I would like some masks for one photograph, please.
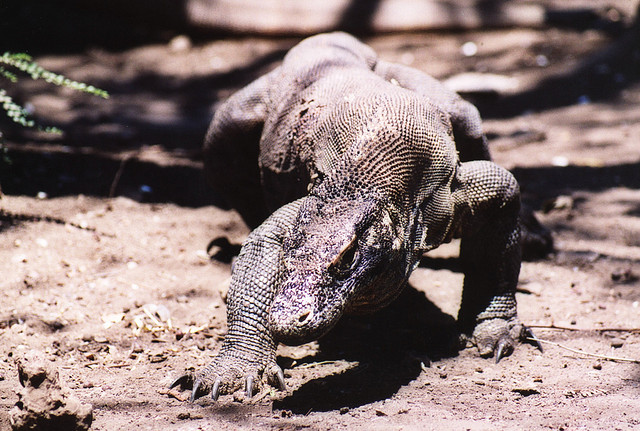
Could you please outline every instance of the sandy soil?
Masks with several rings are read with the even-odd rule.
[[[199,147],[214,105],[237,88],[275,65],[294,40],[233,39],[190,44],[183,39],[111,52],[98,49],[38,58],[43,66],[108,89],[112,97],[106,102],[24,80],[14,92],[33,105],[40,117],[67,130],[60,138],[14,130],[7,140],[13,165],[3,167],[0,225],[0,429],[8,428],[8,410],[16,403],[19,384],[13,355],[34,349],[57,366],[60,376],[80,400],[94,405],[94,430],[343,429],[491,429],[628,430],[640,428],[640,155],[639,47],[621,43],[622,37],[595,30],[501,30],[443,35],[425,34],[378,36],[367,40],[386,59],[410,64],[443,79],[473,70],[517,79],[517,86],[504,96],[473,96],[484,117],[495,160],[516,173],[528,202],[554,234],[557,252],[543,260],[523,263],[518,296],[520,317],[546,342],[544,354],[525,344],[498,364],[478,357],[475,349],[455,350],[454,320],[459,302],[461,280],[455,243],[425,257],[402,297],[389,308],[371,317],[348,318],[324,340],[297,348],[281,347],[278,357],[287,377],[287,393],[265,391],[249,402],[241,394],[188,403],[184,394],[166,389],[186,368],[204,366],[219,349],[225,330],[225,296],[234,246],[205,251],[210,240],[224,236],[236,247],[249,232],[237,215],[204,186],[200,173]],[[557,344],[604,356],[636,359],[632,362],[593,357],[560,348]],[[460,49],[467,42],[474,42],[478,53],[466,58]]]

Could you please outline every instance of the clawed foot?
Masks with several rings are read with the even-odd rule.
[[[171,384],[170,389],[179,386],[181,390],[191,389],[191,402],[209,393],[214,401],[222,394],[231,394],[240,389],[244,388],[247,398],[251,398],[261,387],[264,381],[282,391],[286,390],[283,371],[274,361],[266,365],[244,361],[238,358],[219,356],[213,362],[197,373],[182,375]]]
[[[542,346],[533,333],[531,329],[521,324],[517,318],[508,320],[497,318],[485,320],[477,324],[469,340],[478,348],[480,356],[487,357],[495,356],[496,364],[503,358],[510,355],[515,350],[516,341],[531,343],[542,352],[543,350]]]

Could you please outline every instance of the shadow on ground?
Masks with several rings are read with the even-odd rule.
[[[547,110],[576,104],[580,100],[600,101],[615,100],[624,89],[640,81],[640,22],[636,15],[636,22],[605,48],[594,53],[581,61],[577,67],[563,74],[547,77],[534,87],[525,91],[496,99],[495,98],[474,100],[484,118],[513,118],[526,112]]]
[[[118,160],[106,154],[96,153],[92,154],[31,151],[15,151],[11,152],[12,164],[4,168],[0,174],[3,194],[36,196],[43,191],[49,198],[81,195],[100,197],[125,196],[140,202],[155,203],[172,203],[189,207],[212,205],[225,206],[205,184],[200,167],[174,165],[164,166],[155,163],[131,159]]]
[[[430,360],[456,356],[458,348],[458,335],[455,318],[444,313],[415,288],[407,286],[399,297],[388,307],[370,316],[347,316],[325,337],[320,340],[320,353],[296,362],[301,363],[341,360],[357,362],[357,366],[342,373],[313,379],[284,399],[274,403],[274,408],[288,410],[298,414],[306,414],[310,409],[314,411],[329,411],[347,407],[352,408],[389,398],[401,388],[418,377],[421,372],[421,363],[428,365]]]
[[[524,200],[532,203],[537,209],[546,200],[564,194],[570,194],[576,191],[600,192],[617,187],[624,187],[636,189],[640,188],[640,163],[636,162],[601,167],[575,166],[558,167],[554,166],[517,168],[513,169],[513,173],[521,186]]]

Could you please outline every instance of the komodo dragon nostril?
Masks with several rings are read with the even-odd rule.
[[[311,315],[311,311],[306,311],[300,315],[298,319],[298,323],[302,324],[306,323]]]

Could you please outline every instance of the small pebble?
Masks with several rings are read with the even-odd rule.
[[[27,256],[24,254],[16,254],[18,255],[14,255],[11,260],[12,260],[13,263],[26,263],[27,261]]]
[[[469,41],[469,42],[464,43],[461,48],[462,54],[467,57],[471,57],[476,55],[478,51],[478,49],[477,45],[473,42]]]
[[[192,43],[188,36],[182,35],[178,35],[172,39],[169,43],[169,49],[173,52],[180,52],[187,51],[192,48]]]
[[[547,201],[543,204],[543,212],[547,213],[556,210],[565,210],[574,208],[574,200],[571,196],[563,195],[559,195],[554,199]],[[567,163],[568,166],[568,161],[565,157],[564,160],[558,160],[555,162],[562,164]]]
[[[624,341],[622,339],[618,338],[613,338],[611,341],[611,346],[614,348],[619,348],[623,346],[624,345]]]
[[[550,63],[548,59],[545,55],[540,55],[536,56],[536,62],[537,66],[541,67],[545,67],[549,66]]]
[[[156,315],[161,321],[166,322],[170,319],[170,312],[167,307],[161,304],[157,306],[157,310],[155,312]]]
[[[612,281],[619,283],[628,283],[633,282],[638,280],[639,276],[629,268],[618,268],[611,272],[611,277]]]
[[[590,98],[588,95],[583,95],[579,97],[577,101],[577,104],[581,105],[585,105],[591,103],[591,99]]]
[[[569,165],[569,161],[567,157],[561,156],[554,156],[551,161],[552,165],[558,167],[566,167]]]

